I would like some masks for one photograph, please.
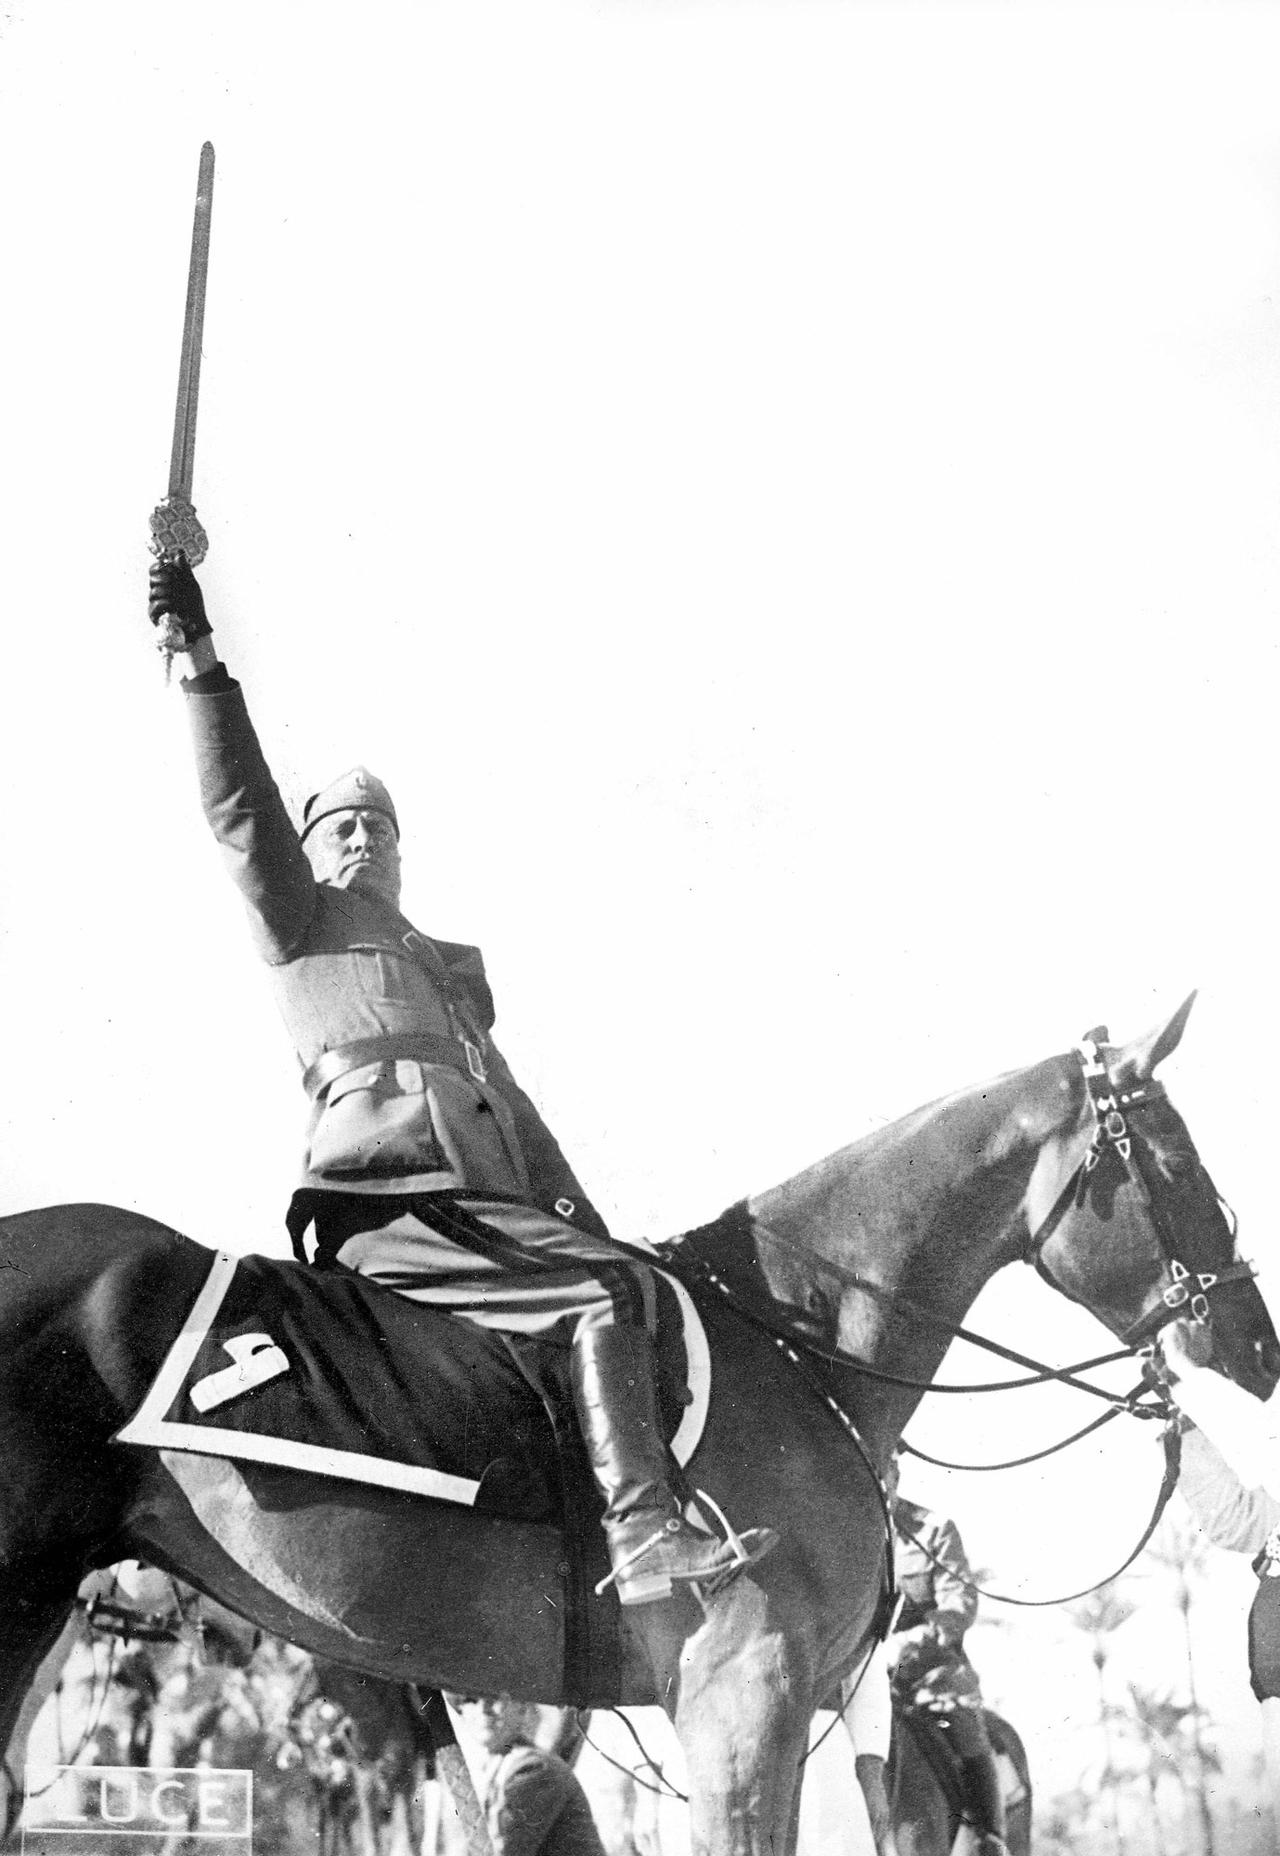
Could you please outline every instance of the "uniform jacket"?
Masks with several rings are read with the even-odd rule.
[[[555,1755],[522,1744],[503,1754],[485,1788],[485,1815],[494,1856],[605,1856],[585,1793],[569,1766]]]
[[[977,1615],[977,1598],[964,1548],[955,1523],[899,1496],[894,1502],[896,1580],[904,1601],[890,1645],[891,1661],[896,1656],[894,1688],[915,1705],[981,1705],[978,1679],[962,1648],[965,1634]]]
[[[375,1057],[345,1072],[311,1101],[302,1184],[315,1189],[383,1194],[466,1188],[509,1195],[568,1216],[583,1230],[606,1230],[530,1098],[521,1090],[491,1038],[494,1004],[478,949],[426,937],[396,910],[375,898],[317,882],[261,751],[238,684],[215,671],[187,691],[203,809],[247,907],[258,949],[268,965],[275,996],[304,1072],[323,1054],[365,1039],[429,1038],[440,1062],[402,1056]]]

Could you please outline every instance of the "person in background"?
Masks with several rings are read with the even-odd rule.
[[[1250,1610],[1248,1640],[1251,1685],[1268,1721],[1268,1736],[1280,1751],[1280,1413],[1275,1396],[1265,1404],[1208,1367],[1212,1339],[1201,1325],[1180,1320],[1169,1324],[1159,1337],[1164,1378],[1177,1405],[1192,1427],[1183,1435],[1179,1489],[1196,1522],[1214,1545],[1253,1556],[1260,1583]]]
[[[445,1699],[457,1717],[460,1733],[477,1757],[476,1787],[484,1813],[494,1856],[604,1856],[604,1848],[579,1781],[564,1760],[536,1745],[537,1708],[504,1694],[496,1699],[446,1692]]]
[[[865,1806],[876,1856],[897,1856],[886,1777],[892,1730],[892,1707],[887,1645],[881,1641],[871,1650],[858,1673],[840,1685],[840,1711],[854,1754],[855,1771]]]
[[[1280,1809],[1280,1407],[1274,1394],[1265,1404],[1209,1368],[1213,1340],[1202,1324],[1177,1320],[1161,1330],[1157,1366],[1189,1428],[1183,1434],[1179,1490],[1192,1516],[1213,1545],[1251,1555],[1258,1584],[1248,1613],[1247,1648],[1251,1687],[1260,1705],[1265,1756],[1275,1808]]]
[[[966,1815],[974,1826],[976,1856],[1008,1856],[1004,1802],[999,1770],[986,1726],[978,1677],[964,1650],[964,1638],[977,1613],[977,1594],[956,1523],[902,1496],[897,1490],[896,1457],[886,1478],[892,1496],[897,1582],[904,1603],[887,1645],[892,1690],[904,1708],[924,1711],[945,1735],[963,1783]]]

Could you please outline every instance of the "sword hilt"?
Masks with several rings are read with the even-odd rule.
[[[208,551],[208,538],[190,501],[182,495],[171,495],[164,498],[150,516],[151,539],[149,546],[152,553],[162,559],[172,559],[181,553],[192,568],[200,565]]]

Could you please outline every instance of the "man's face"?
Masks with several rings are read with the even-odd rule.
[[[393,907],[398,907],[401,883],[401,860],[395,829],[386,813],[370,808],[353,808],[332,813],[321,819],[307,835],[303,847],[317,880],[377,897]]]
[[[526,1738],[530,1711],[526,1704],[514,1701],[508,1694],[495,1698],[465,1696],[451,1693],[446,1697],[458,1713],[464,1730],[480,1748],[493,1755],[501,1755]]]

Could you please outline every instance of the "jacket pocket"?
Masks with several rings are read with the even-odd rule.
[[[388,1175],[453,1172],[438,1138],[428,1100],[423,1065],[404,1060],[372,1063],[349,1072],[332,1083],[311,1138],[308,1161],[310,1171],[323,1175]]]

